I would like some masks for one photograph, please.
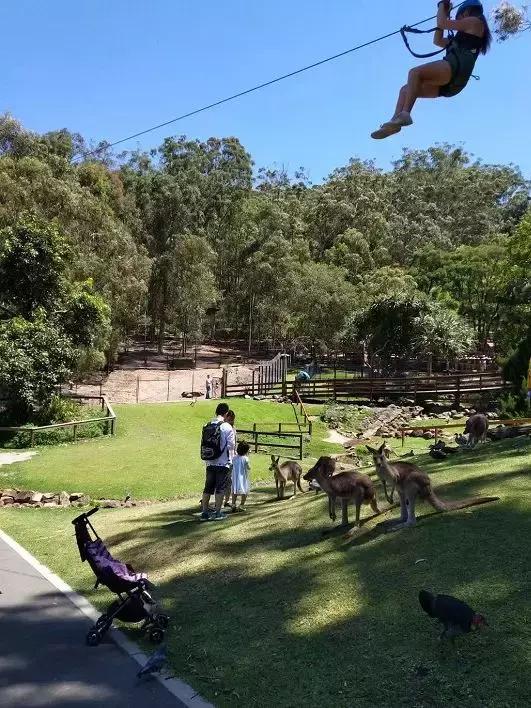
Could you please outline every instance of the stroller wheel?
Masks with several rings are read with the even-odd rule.
[[[165,634],[163,630],[159,628],[154,628],[150,630],[149,635],[149,639],[152,643],[156,644],[160,644],[163,640],[164,638],[164,634]]]
[[[156,616],[156,622],[158,626],[159,627],[163,629],[167,629],[169,625],[170,617],[164,614],[160,614]]]
[[[91,629],[86,636],[86,641],[87,645],[93,647],[98,646],[101,640],[101,635],[97,629]]]

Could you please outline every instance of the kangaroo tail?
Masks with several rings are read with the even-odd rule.
[[[457,510],[479,505],[492,502],[499,500],[499,497],[473,497],[456,501],[444,501],[435,495],[432,489],[426,499],[436,510],[441,512]]]

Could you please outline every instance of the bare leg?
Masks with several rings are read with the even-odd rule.
[[[395,117],[404,110],[404,106],[406,98],[407,92],[407,85],[403,85],[400,90],[397,103],[395,111],[394,116]]]
[[[301,493],[304,493],[304,490],[302,488],[300,478],[299,476],[297,479],[297,484],[298,488]]]
[[[220,512],[223,504],[225,494],[223,491],[223,493],[215,495],[215,510],[216,512]]]
[[[202,511],[204,512],[208,512],[209,504],[211,495],[209,494],[204,493],[202,496]]]
[[[236,494],[232,494],[232,509],[234,510],[236,507],[237,496]]]
[[[417,98],[433,98],[438,97],[440,87],[445,85],[450,82],[452,74],[450,64],[443,60],[429,63],[412,69],[409,73],[403,102],[399,101],[399,105],[401,102],[401,110],[410,113],[413,108]]]
[[[247,497],[246,493],[241,496],[240,508],[243,508],[245,504]]]

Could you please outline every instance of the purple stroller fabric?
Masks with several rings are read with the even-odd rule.
[[[127,583],[136,584],[140,581],[148,579],[146,573],[136,573],[129,567],[125,564],[113,558],[100,538],[92,542],[86,543],[85,548],[86,555],[96,574],[100,581],[106,585],[116,580]]]

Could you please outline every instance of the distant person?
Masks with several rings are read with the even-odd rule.
[[[226,403],[221,403],[217,406],[215,418],[203,428],[201,443],[201,458],[206,464],[206,475],[202,501],[201,521],[223,520],[227,517],[221,510],[228,483],[231,462],[235,448],[235,435],[233,427],[224,419],[230,409]],[[215,495],[215,509],[213,513],[209,510],[210,496]]]
[[[237,445],[237,454],[234,456],[232,470],[232,481],[231,485],[232,497],[232,512],[245,511],[245,503],[249,492],[250,484],[249,480],[250,472],[250,464],[248,455],[250,450],[249,444],[242,441]],[[237,496],[241,496],[240,507],[236,506]]]
[[[212,392],[213,398],[218,398],[219,396],[219,379],[217,378],[213,378],[212,381]]]
[[[224,500],[224,507],[231,507],[229,502],[231,493],[232,467],[232,455],[231,457],[231,467],[228,478],[227,483],[227,487]],[[235,414],[233,410],[229,410],[225,417],[225,421],[231,425],[234,431],[234,445],[236,446]]]
[[[213,383],[210,374],[207,374],[205,386],[206,392],[206,399],[211,399],[212,397]]]

